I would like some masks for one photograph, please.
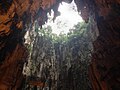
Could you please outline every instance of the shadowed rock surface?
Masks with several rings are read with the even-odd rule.
[[[24,44],[24,36],[27,30],[32,30],[35,20],[37,20],[38,21],[40,26],[41,26],[47,22],[47,14],[52,8],[55,13],[54,14],[54,19],[60,14],[57,10],[59,6],[59,3],[63,0],[1,0],[0,3],[0,90],[16,90],[20,89],[21,90],[22,81],[24,81],[22,72],[24,63],[27,61],[28,52]],[[92,63],[89,68],[89,77],[92,84],[92,90],[119,90],[120,88],[120,35],[120,1],[118,0],[74,0],[77,6],[78,12],[81,11],[81,15],[85,22],[91,21],[90,31],[94,41],[93,42],[94,49],[92,55]],[[71,2],[71,0],[66,1]],[[98,37],[95,36],[97,35]]]

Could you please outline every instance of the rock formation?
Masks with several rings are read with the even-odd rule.
[[[27,30],[31,30],[35,20],[38,20],[40,26],[46,22],[47,20],[46,13],[51,10],[48,10],[54,7],[55,7],[54,11],[57,11],[57,9],[58,8],[53,5],[57,3],[57,5],[58,7],[58,2],[55,1],[57,0],[48,0],[50,1],[44,0],[6,0],[1,0],[0,3],[0,90],[9,90],[7,89],[17,90],[20,86],[22,84],[21,82],[23,78],[22,72],[23,66],[27,59],[28,52],[27,49],[24,44],[24,37],[25,33]],[[55,14],[55,18],[57,16],[56,12]]]
[[[91,51],[92,47],[90,39],[88,35],[87,24],[84,23],[83,22],[84,26],[81,25],[82,23],[78,23],[76,26],[76,28],[72,30],[73,33],[66,35],[66,39],[67,39],[65,42],[65,37],[61,35],[57,37],[59,38],[54,38],[54,34],[51,34],[46,31],[51,31],[47,29],[49,28],[43,29],[47,32],[46,33],[41,32],[44,30],[40,30],[39,35],[37,35],[35,39],[33,44],[29,61],[29,64],[24,68],[24,72],[28,78],[26,81],[26,84],[24,88],[28,88],[27,85],[30,88],[34,88],[34,86],[36,86],[40,89],[45,88],[43,89],[48,88],[52,90],[80,90],[82,87],[82,90],[90,90],[91,88],[90,83],[88,77],[88,69],[90,62]],[[34,80],[34,83],[30,84],[31,80],[33,82]],[[43,83],[43,86],[41,86],[41,83]],[[55,41],[54,42],[55,39],[59,39]]]
[[[57,10],[59,6],[59,4],[62,0],[1,0],[0,3],[0,90],[10,90],[8,89],[17,90],[22,85],[22,81],[23,77],[22,73],[23,65],[26,62],[28,53],[27,49],[25,48],[24,41],[24,36],[27,30],[31,30],[36,20],[38,21],[40,26],[41,26],[47,22],[47,13],[51,13],[50,12],[52,8],[54,12],[54,19],[60,14]],[[120,88],[120,54],[120,30],[119,32],[120,26],[120,1],[118,0],[74,0],[77,6],[78,12],[81,12],[81,15],[86,22],[88,23],[89,19],[95,20],[94,21],[98,28],[99,34],[99,35],[95,41],[93,42],[94,50],[92,57],[92,63],[90,66],[89,70],[89,74],[92,85],[93,90],[119,90]],[[95,28],[91,26],[93,34],[96,34],[93,32],[96,32],[96,28]],[[70,3],[72,1],[70,0],[64,0]]]
[[[108,0],[110,1],[104,0],[98,1],[96,0],[97,9],[96,12],[96,20],[99,32],[99,36],[97,38],[93,43],[94,49],[92,61],[92,63],[90,67],[90,74],[89,74],[94,90],[119,90],[120,88],[120,81],[119,83],[120,75],[120,70],[119,72],[120,66],[120,55],[119,57],[120,49],[120,36],[119,38],[120,32],[119,33],[120,25],[120,21],[119,23],[120,17],[119,19],[120,11],[117,9],[120,9],[120,3],[116,0],[117,1]]]

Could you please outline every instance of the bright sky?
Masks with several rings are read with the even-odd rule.
[[[57,17],[54,23],[53,24],[52,20],[48,21],[47,25],[50,25],[51,26],[53,31],[52,32],[58,35],[59,35],[60,32],[62,32],[66,34],[68,33],[70,28],[71,28],[76,24],[79,22],[82,22],[83,21],[81,17],[78,13],[76,9],[76,7],[74,3],[73,2],[70,4],[65,3],[63,2],[59,7],[58,11],[60,11],[61,15]]]

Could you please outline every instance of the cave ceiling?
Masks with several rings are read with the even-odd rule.
[[[53,19],[54,21],[56,17],[60,15],[60,13],[58,10],[59,4],[63,1],[69,3],[73,2],[71,1],[73,0],[0,0],[0,78],[0,90],[8,90],[11,85],[18,87],[19,87],[20,84],[22,79],[23,78],[22,73],[23,64],[26,62],[28,53],[26,48],[24,45],[24,36],[26,32],[32,30],[35,21],[37,21],[41,27],[47,22],[48,18],[47,13],[51,14],[51,10],[55,11],[54,12],[54,16]],[[95,42],[93,42],[94,49],[93,58],[93,63],[90,68],[90,77],[93,85],[92,85],[94,89],[92,90],[120,90],[119,85],[120,87],[120,76],[119,72],[120,66],[119,68],[120,58],[119,56],[120,48],[120,0],[74,0],[75,3],[77,7],[77,11],[80,12],[80,13],[82,17],[85,22],[89,22],[90,19],[94,20],[97,24],[99,31],[99,36]],[[101,66],[105,67],[106,72],[105,70],[101,71],[99,69]],[[102,82],[101,80],[101,76],[104,76]],[[97,30],[93,27],[92,26],[94,32]],[[15,89],[10,89],[13,90],[17,90]],[[101,53],[101,57],[99,56]],[[21,78],[21,80],[18,79]],[[12,77],[14,76],[15,78]]]

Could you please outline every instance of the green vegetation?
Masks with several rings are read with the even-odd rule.
[[[61,32],[59,35],[52,33],[52,29],[50,25],[49,27],[49,25],[41,29],[38,28],[38,27],[35,29],[36,33],[40,34],[39,35],[39,36],[43,36],[50,39],[54,42],[61,42],[61,43],[70,41],[70,39],[80,37],[86,36],[85,35],[87,32],[87,26],[89,25],[83,22],[80,23],[79,23],[73,27],[73,28],[68,31],[70,31],[67,35],[63,33],[65,32]]]
[[[31,71],[31,76],[36,77],[44,78],[46,83],[48,84],[48,81],[50,77],[52,80],[52,90],[90,90],[90,85],[88,78],[88,65],[90,64],[91,48],[91,43],[90,39],[88,35],[88,28],[87,30],[88,24],[84,23],[79,23],[73,27],[67,35],[62,32],[58,35],[52,33],[52,31],[51,26],[48,26],[42,29],[40,29],[36,27],[35,30],[37,34],[33,44],[33,48],[32,48],[30,57],[31,65],[27,67],[29,67]]]

